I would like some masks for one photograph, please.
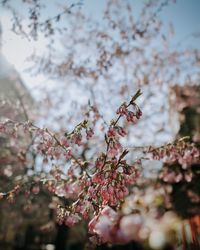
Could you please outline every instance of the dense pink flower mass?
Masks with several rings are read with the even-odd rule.
[[[139,239],[139,235],[138,235],[142,225],[142,219],[140,215],[138,214],[127,215],[121,218],[120,218],[119,214],[110,207],[107,206],[102,209],[100,213],[91,220],[88,225],[89,233],[96,235],[96,239],[99,243],[103,243],[107,242],[112,243],[124,243],[128,242],[132,240],[137,240]],[[91,238],[92,242],[95,238]]]

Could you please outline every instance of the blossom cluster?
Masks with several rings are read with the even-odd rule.
[[[124,116],[117,111],[118,116],[116,120],[112,120],[105,137],[106,148],[106,152],[100,154],[95,161],[95,163],[90,163],[90,168],[85,169],[78,174],[74,166],[69,167],[68,173],[75,181],[68,185],[68,191],[75,186],[76,188],[76,193],[79,193],[78,198],[67,208],[60,207],[60,213],[58,213],[58,219],[59,223],[66,223],[68,226],[80,220],[81,217],[85,219],[89,218],[90,214],[93,213],[99,214],[105,206],[109,206],[116,210],[120,208],[125,198],[129,193],[129,186],[135,183],[136,180],[139,176],[139,163],[129,164],[124,158],[129,153],[128,150],[124,149],[120,142],[120,138],[125,136],[126,132],[123,127],[119,126],[118,122]],[[134,101],[136,97],[133,97],[130,103],[126,105],[127,113],[132,106],[135,110],[134,116],[136,117],[137,112],[141,114],[137,116],[138,120],[142,114],[139,108]],[[72,218],[69,221],[68,218]]]
[[[18,123],[12,120],[8,120],[0,124],[1,132],[11,136],[15,133],[16,138],[20,132],[29,134],[32,138],[31,144],[29,146],[29,150],[43,157],[44,164],[52,164],[49,174],[50,179],[44,181],[46,187],[48,191],[59,197],[65,197],[65,200],[71,198],[72,202],[68,207],[62,206],[58,206],[57,217],[59,223],[64,223],[70,227],[82,219],[89,219],[92,213],[99,214],[105,206],[109,206],[116,210],[120,208],[125,198],[129,193],[129,186],[135,182],[139,175],[139,163],[129,164],[125,158],[129,151],[124,149],[120,142],[120,138],[127,135],[125,129],[119,125],[119,120],[124,117],[128,121],[133,123],[141,117],[142,113],[135,101],[141,93],[139,90],[132,98],[128,104],[121,105],[117,111],[117,118],[111,122],[105,135],[105,140],[106,148],[105,152],[99,154],[97,158],[89,161],[77,156],[78,150],[75,150],[76,146],[80,147],[89,139],[93,136],[93,129],[87,125],[89,121],[85,120],[77,125],[72,132],[60,136],[52,132],[46,128],[40,128],[28,121],[24,123]],[[64,172],[59,162],[68,163],[68,171]],[[31,188],[31,192],[35,194],[41,190],[37,188]],[[37,183],[35,186],[38,187]]]
[[[160,179],[167,183],[177,183],[182,181],[191,182],[193,177],[194,177],[194,174],[192,170],[192,166],[195,164],[199,164],[200,160],[200,149],[197,147],[192,143],[186,142],[183,138],[173,143],[159,148],[155,148],[151,147],[149,150],[150,154],[151,153],[154,160],[158,160],[163,162],[164,166],[161,170],[159,176]]]
[[[72,148],[76,145],[78,146],[82,146],[84,142],[83,134],[82,130],[85,129],[85,140],[89,140],[93,135],[93,129],[90,127],[88,127],[88,122],[85,120],[76,126],[72,132],[66,133],[59,138],[47,128],[40,128],[35,125],[29,121],[24,123],[20,122],[16,122],[9,119],[0,123],[0,133],[2,133],[15,137],[19,136],[20,132],[29,133],[32,135],[34,134],[32,144],[32,149],[37,153],[39,153],[45,157],[48,157],[52,159],[58,159],[63,157],[64,159],[68,160],[73,158],[72,152]]]

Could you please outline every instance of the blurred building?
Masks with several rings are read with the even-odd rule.
[[[32,112],[34,103],[32,98],[30,94],[24,84],[18,73],[12,65],[7,62],[2,53],[1,48],[1,25],[0,27],[0,122],[8,118],[17,121],[25,121],[29,118],[28,109]],[[0,249],[9,250],[15,248],[16,240],[17,240],[19,245],[24,243],[24,238],[20,236],[22,235],[26,229],[26,222],[23,230],[17,226],[17,220],[20,226],[20,221],[24,216],[28,216],[22,211],[23,208],[18,209],[8,205],[7,203],[1,200],[0,207]],[[19,167],[20,162],[17,163],[18,159],[17,156],[18,152],[15,148],[10,146],[9,138],[2,133],[0,136],[0,192],[4,192],[11,188],[13,188],[14,184],[14,178],[11,174],[15,172],[18,175],[24,173],[26,170]],[[13,210],[16,209],[16,212]]]
[[[1,26],[0,28],[0,120],[6,115],[7,118],[10,118],[19,120],[27,120],[28,116],[27,111],[29,106],[29,109],[33,104],[33,100],[30,94],[24,84],[19,75],[15,69],[12,65],[8,63],[2,54],[1,47]]]
[[[169,103],[170,101],[170,107],[171,125],[172,127],[178,135],[179,137],[190,136],[190,139],[195,142],[200,142],[200,87],[199,85],[191,86],[186,85],[186,86],[179,87],[181,86],[175,86],[171,89],[170,98]]]

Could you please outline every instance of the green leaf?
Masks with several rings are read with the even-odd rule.
[[[133,97],[132,96],[131,103],[133,103],[141,94],[142,96],[142,93],[140,89],[139,89]]]

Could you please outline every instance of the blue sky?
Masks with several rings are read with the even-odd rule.
[[[174,44],[181,42],[181,46],[188,47],[200,48],[200,41],[199,37],[195,38],[189,35],[199,31],[200,34],[200,0],[177,0],[175,4],[171,3],[167,6],[163,8],[159,15],[165,27],[171,22],[174,26],[175,31]],[[30,50],[31,46],[30,43],[26,45],[24,40],[12,34],[11,29],[10,19],[11,17],[10,13],[1,8],[0,11],[0,19],[2,23],[4,35],[3,38],[3,43],[4,47],[3,51],[7,59],[12,63],[20,70],[22,62]],[[81,8],[84,13],[86,13],[101,22],[103,10],[106,5],[107,0],[82,0],[83,4]],[[68,1],[62,0],[56,0],[48,2],[47,7],[43,12],[44,17],[51,17],[57,14],[60,10],[60,6],[69,3],[77,1],[72,0]],[[139,13],[139,10],[143,3],[148,0],[125,0],[123,1],[128,2],[132,5],[136,15]],[[24,5],[21,0],[16,0],[11,3],[14,3],[21,14],[25,16],[26,11],[23,7]],[[37,44],[33,43],[35,44],[37,49],[38,44],[45,44],[45,41],[40,40]],[[13,50],[15,46],[15,53],[18,46],[18,52],[14,58],[13,54]],[[45,3],[47,1],[42,1]],[[17,58],[21,56],[21,58]]]
[[[173,45],[188,48],[196,48],[200,49],[200,37],[195,37],[190,35],[198,32],[200,35],[200,0],[176,0],[176,3],[171,3],[162,9],[162,11],[158,14],[163,23],[164,29],[167,28],[170,22],[174,25],[175,35],[173,39]],[[11,20],[12,16],[9,12],[2,8],[0,8],[0,20],[2,24],[3,32],[3,46],[2,51],[7,60],[18,70],[22,77],[29,78],[28,81],[32,81],[27,74],[23,74],[27,64],[26,59],[34,49],[41,51],[44,51],[47,41],[44,37],[36,42],[30,42],[18,36],[11,31],[12,24]],[[102,20],[103,10],[105,7],[108,0],[82,0],[83,4],[81,8],[82,12],[87,14],[98,20],[101,24]],[[60,7],[67,3],[69,5],[77,1],[73,0],[55,0],[51,1],[43,0],[44,3],[47,3],[47,8],[42,11],[42,17],[45,19],[56,15],[61,11]],[[132,6],[135,15],[139,18],[139,11],[141,7],[147,0],[124,0],[124,2],[129,2]],[[20,13],[20,14],[24,16],[26,23],[26,18],[28,13],[26,9],[23,7],[22,0],[15,0],[11,1]],[[160,3],[164,1],[158,0]]]
[[[198,31],[200,32],[200,0],[176,0],[176,4],[172,3],[165,7],[164,6],[163,10],[158,14],[166,27],[170,22],[173,23],[175,31],[176,31],[175,42],[183,41],[184,39],[185,46],[191,46],[195,47],[200,48],[200,43],[199,39],[195,39],[191,37],[189,39],[188,35]],[[101,21],[101,15],[102,11],[106,4],[107,0],[84,0],[83,11],[87,12],[95,18]],[[127,0],[133,7],[137,11],[141,7],[142,3],[146,2],[146,0]],[[185,36],[187,38],[185,41]],[[164,1],[159,1],[162,2]]]
[[[172,4],[166,8],[165,8],[161,14],[161,17],[165,23],[171,22],[175,25],[174,26],[176,33],[176,37],[177,41],[181,41],[185,40],[185,44],[189,46],[192,46],[200,48],[200,43],[199,39],[187,38],[187,40],[183,39],[188,35],[197,31],[200,33],[200,1],[198,0],[177,0],[177,4]]]

